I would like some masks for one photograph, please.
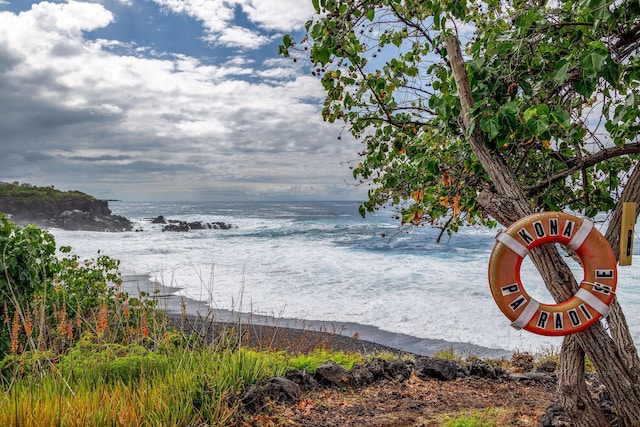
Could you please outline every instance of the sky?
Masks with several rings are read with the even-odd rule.
[[[337,125],[323,122],[320,112],[325,94],[318,79],[310,74],[307,64],[278,56],[278,45],[285,33],[301,39],[304,24],[313,14],[312,0],[114,0],[54,1],[0,0],[0,180],[86,192],[98,198],[133,201],[254,200],[366,200],[366,188],[356,186],[349,167],[362,147]]]

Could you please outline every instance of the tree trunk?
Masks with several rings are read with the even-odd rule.
[[[640,424],[640,387],[632,370],[633,365],[627,365],[616,345],[599,323],[585,331],[575,334],[567,345],[563,345],[562,360],[562,380],[559,389],[563,402],[567,402],[569,407],[565,408],[577,426],[602,426],[602,414],[596,415],[597,408],[593,404],[578,405],[577,402],[587,402],[591,401],[584,382],[584,359],[581,350],[577,349],[575,342],[588,354],[602,378],[611,396],[619,416],[620,426],[631,426]],[[469,144],[492,181],[495,192],[485,189],[478,199],[483,209],[505,226],[534,211],[518,182],[514,172],[499,155],[490,151],[485,144],[486,137],[478,126],[474,126],[468,137]],[[556,301],[564,301],[570,298],[577,289],[577,283],[570,270],[555,248],[550,245],[543,245],[530,252],[531,258],[552,295]],[[470,127],[473,101],[464,62],[457,37],[453,36],[445,39],[449,63],[457,86],[461,105],[462,119],[465,135]]]
[[[618,348],[625,363],[635,378],[635,383],[640,383],[640,361],[637,350],[630,333],[625,317],[619,304],[616,297],[611,304],[611,311],[608,318],[609,327],[611,335]],[[619,257],[620,232],[622,219],[622,202],[636,202],[636,218],[640,213],[640,165],[636,164],[625,186],[618,204],[609,223],[605,236],[612,248],[618,260]]]
[[[584,352],[578,343],[574,336],[567,336],[563,342],[562,349],[562,355],[559,368],[558,377],[558,386],[562,404],[567,414],[570,414],[573,427],[603,427],[610,425],[596,404],[590,396],[584,381],[575,381],[575,378],[584,378]]]

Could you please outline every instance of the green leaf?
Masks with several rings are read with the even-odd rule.
[[[319,0],[312,0],[312,4],[316,13],[320,13],[320,11]]]
[[[625,99],[625,105],[628,107],[634,107],[636,103],[636,100],[635,95],[633,91],[630,91],[627,95]]]
[[[558,123],[561,127],[565,128],[569,128],[571,125],[570,116],[569,114],[566,110],[562,109],[554,109],[551,113],[551,118]]]
[[[483,117],[480,122],[480,128],[487,134],[489,139],[492,140],[499,134],[500,129],[498,115],[493,115],[488,117]]]
[[[577,93],[587,98],[591,97],[597,85],[597,79],[590,76],[586,76],[582,75],[581,78],[576,80],[573,84],[573,86]]]
[[[531,119],[527,121],[527,126],[533,135],[537,136],[541,136],[543,134],[548,130],[549,124],[548,120],[548,116],[539,116],[541,117]]]
[[[599,49],[588,51],[583,53],[580,58],[580,66],[587,72],[591,74],[598,74],[602,69],[605,61],[608,55],[602,53]]]
[[[368,9],[365,15],[366,17],[369,21],[373,21],[375,16],[375,12],[374,9]]]
[[[549,111],[549,107],[545,104],[541,104],[536,108],[538,116],[545,116],[549,115],[550,109]]]
[[[525,111],[523,117],[524,115],[524,120],[527,122],[534,118],[538,113],[538,111],[536,107],[531,107],[526,110]]]
[[[566,60],[562,60],[557,63],[553,73],[553,77],[554,81],[558,84],[563,84],[567,80],[569,67],[570,67],[570,63]]]
[[[313,54],[313,60],[320,63],[324,65],[328,63],[330,59],[331,54],[328,48],[323,48],[322,49],[314,51]]]
[[[618,64],[607,61],[604,67],[602,72],[603,76],[607,82],[613,86],[614,88],[618,86],[618,82],[620,74],[620,68]]]

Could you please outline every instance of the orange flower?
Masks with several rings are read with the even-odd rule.
[[[11,332],[10,336],[11,340],[11,353],[15,355],[18,353],[19,347],[19,338],[20,324],[19,319],[18,310],[15,310],[14,313]]]
[[[103,302],[100,307],[98,315],[97,333],[99,337],[103,334],[107,327],[108,319],[108,307],[106,303],[107,302]]]

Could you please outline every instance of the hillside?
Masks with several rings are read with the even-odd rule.
[[[77,191],[69,191],[65,192],[49,187],[38,187],[23,183],[0,183],[0,212],[7,214],[11,221],[21,224],[32,223],[45,228],[59,228],[69,230],[107,231],[127,231],[132,229],[132,224],[128,219],[121,216],[112,214],[107,201],[97,199],[87,194]]]

